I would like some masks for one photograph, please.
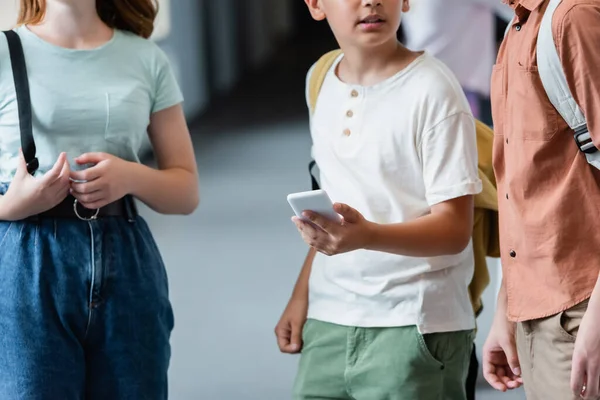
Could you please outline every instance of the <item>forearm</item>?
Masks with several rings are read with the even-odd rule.
[[[159,170],[140,164],[132,163],[132,178],[130,194],[137,198],[155,211],[164,214],[190,214],[196,209],[199,203],[199,189],[197,176],[193,173],[180,168],[176,168],[163,170]]]
[[[313,248],[311,248],[308,253],[297,281],[292,294],[292,299],[297,299],[308,300],[308,294],[309,280],[312,269],[313,262],[316,255],[316,250]]]
[[[589,308],[592,308],[599,311],[600,313],[600,276],[599,276],[597,281],[596,282],[595,287],[592,293],[592,295],[590,299]]]
[[[464,250],[469,242],[472,230],[472,224],[467,221],[459,220],[452,215],[432,214],[407,223],[382,225],[378,224],[372,224],[366,249],[413,257],[430,257],[457,254]]]
[[[504,280],[502,280],[501,286],[497,297],[496,314],[496,316],[501,316],[506,319],[507,307],[507,295],[505,287]]]

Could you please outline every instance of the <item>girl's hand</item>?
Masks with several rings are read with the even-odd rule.
[[[71,193],[83,207],[90,209],[98,209],[122,198],[129,193],[131,178],[130,174],[131,168],[131,163],[107,153],[86,153],[76,158],[75,162],[80,165],[87,164],[95,164],[94,166],[82,171],[75,171],[71,173]]]
[[[18,167],[15,175],[5,195],[1,197],[1,207],[2,215],[0,219],[15,221],[23,219],[46,211],[54,207],[64,200],[69,193],[69,180],[70,170],[65,153],[61,153],[52,169],[40,178],[33,177],[27,170],[27,166],[22,151],[20,151]]]

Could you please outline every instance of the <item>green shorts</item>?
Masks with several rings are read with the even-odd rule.
[[[392,328],[361,328],[341,326],[309,319],[303,330],[303,348],[293,394],[295,400],[319,399],[356,400],[466,400],[465,386],[474,338],[474,331],[464,331],[421,335],[415,326]]]

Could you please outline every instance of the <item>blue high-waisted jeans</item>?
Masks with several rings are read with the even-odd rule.
[[[170,356],[170,337],[174,321],[168,294],[167,276],[159,251],[145,221],[139,215],[132,223],[123,217],[108,217],[93,221],[74,219],[41,219],[36,222],[27,221],[13,222],[0,221],[0,400],[135,400],[167,398],[167,373]],[[0,193],[4,193],[8,185],[0,183]]]

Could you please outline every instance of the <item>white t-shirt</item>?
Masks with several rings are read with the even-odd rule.
[[[475,125],[469,106],[458,82],[449,69],[437,59],[425,54],[392,77],[374,86],[364,87],[343,83],[334,72],[341,56],[328,73],[322,87],[311,123],[314,158],[319,166],[321,187],[327,191],[334,202],[343,202],[355,208],[371,221],[383,224],[407,222],[429,214],[433,205],[455,198],[480,193],[481,185],[478,175]],[[474,329],[474,316],[468,293],[468,287],[474,271],[473,249],[470,244],[461,254],[451,256],[416,258],[364,250],[328,257],[320,253],[315,258],[309,284],[309,318],[347,326],[372,327],[388,327],[417,325],[422,333]]]
[[[111,40],[98,48],[89,50],[73,50],[55,46],[41,39],[22,25],[15,30],[20,36],[26,61],[31,97],[33,117],[33,133],[40,165],[37,175],[42,175],[52,167],[61,152],[66,152],[72,168],[77,167],[72,159],[86,152],[106,152],[130,161],[140,161],[138,157],[152,114],[182,102],[183,98],[165,53],[154,43],[128,32],[116,30]],[[17,101],[7,41],[4,35],[0,33],[0,182],[10,182],[15,174],[21,145]]]
[[[416,51],[424,50],[442,61],[453,71],[464,89],[489,96],[491,74],[496,55],[495,15],[498,14],[508,21],[513,13],[512,9],[498,0],[411,0],[411,10],[403,15],[402,28],[405,35],[406,48]]]

